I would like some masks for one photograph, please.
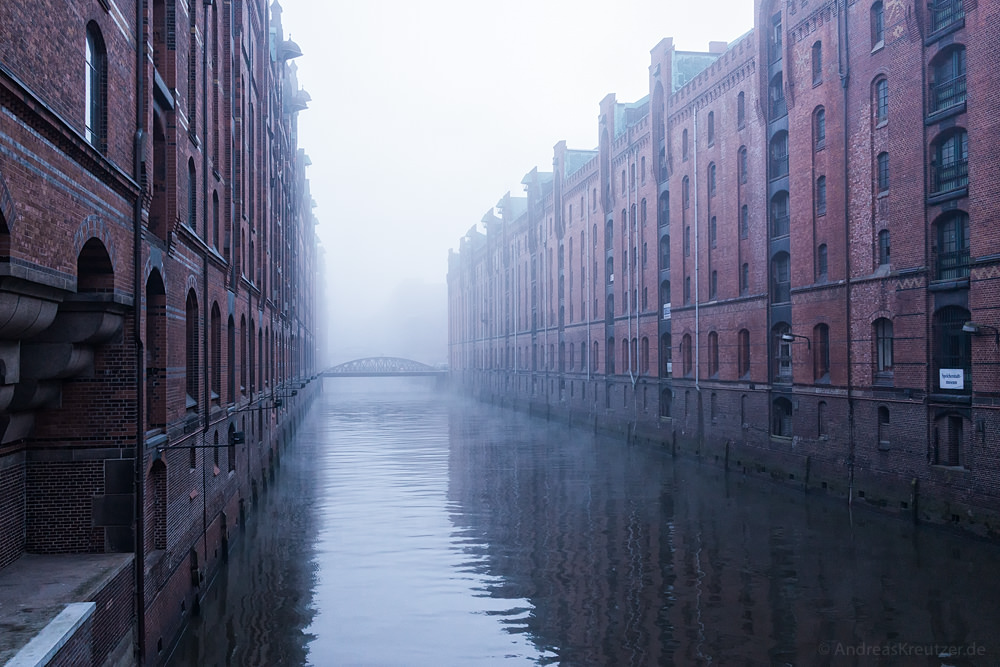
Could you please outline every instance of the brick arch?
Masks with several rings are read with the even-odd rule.
[[[147,258],[143,268],[143,284],[148,283],[149,278],[154,270],[159,273],[160,279],[163,284],[165,292],[168,286],[168,278],[163,265],[163,261],[162,252],[158,249],[151,247],[150,254]]]
[[[197,277],[193,274],[188,274],[186,281],[185,290],[185,294],[193,290],[197,295],[198,289],[198,282]]]
[[[95,214],[87,216],[81,223],[73,236],[74,255],[79,256],[83,248],[90,239],[96,239],[104,245],[112,265],[117,266],[116,248],[112,237],[102,216]]]

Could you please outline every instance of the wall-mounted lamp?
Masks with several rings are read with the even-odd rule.
[[[811,349],[811,341],[809,337],[803,335],[799,335],[791,333],[781,333],[780,336],[780,340],[791,343],[796,339],[802,339],[806,340],[807,344],[807,349]]]
[[[997,347],[1000,347],[1000,330],[990,325],[984,324],[980,324],[970,321],[968,321],[963,324],[962,331],[964,332],[979,335],[983,333],[983,329],[991,330],[995,336],[995,343]]]

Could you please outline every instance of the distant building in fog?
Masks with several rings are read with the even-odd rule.
[[[0,369],[0,577],[32,579],[55,567],[77,572],[91,584],[65,600],[18,598],[18,626],[42,628],[65,602],[84,602],[78,625],[55,659],[60,664],[100,664],[107,659],[157,664],[165,659],[188,612],[195,611],[206,580],[226,557],[231,532],[241,526],[315,387],[318,254],[304,152],[298,145],[297,116],[308,100],[289,61],[302,53],[283,34],[278,3],[225,2],[70,0],[65,3],[0,3]],[[0,631],[0,659],[12,656],[33,635]],[[49,595],[40,585],[30,595]]]
[[[731,44],[711,43],[708,53],[679,52],[667,38],[651,49],[649,96],[628,105],[610,95],[601,101],[596,150],[572,150],[556,144],[552,172],[532,171],[524,177],[525,197],[506,195],[467,234],[449,260],[449,342],[453,380],[482,398],[657,442],[719,463],[935,522],[948,522],[995,538],[1000,524],[1000,407],[1000,336],[1000,237],[996,224],[1000,182],[987,176],[1000,168],[1000,138],[992,120],[1000,89],[990,46],[1000,35],[1000,5],[949,0],[921,3],[869,1],[854,3],[756,0],[754,29]]]

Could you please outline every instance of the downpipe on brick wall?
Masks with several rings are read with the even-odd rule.
[[[848,456],[846,462],[848,469],[848,500],[849,506],[853,503],[855,452],[855,433],[852,368],[851,299],[851,277],[849,211],[850,198],[849,193],[849,170],[848,95],[850,72],[847,7],[842,0],[837,1],[838,18],[838,68],[843,94],[843,125],[842,129],[844,154],[843,162],[845,221],[844,227],[845,251],[845,294],[847,334],[846,338],[847,380],[846,394],[848,406]]]
[[[134,544],[134,626],[133,659],[138,666],[144,664],[145,611],[144,540],[144,418],[144,352],[141,333],[142,275],[141,241],[142,233],[142,204],[145,186],[143,182],[145,137],[144,128],[146,114],[144,84],[144,70],[146,61],[145,0],[136,0],[136,105],[133,176],[138,185],[133,214],[133,343],[135,353],[136,421],[133,492],[134,496],[133,516]]]

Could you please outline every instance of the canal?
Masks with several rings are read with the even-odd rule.
[[[172,656],[172,665],[470,665],[515,664],[608,665],[989,665],[1000,664],[1000,548],[992,544],[876,514],[690,461],[671,459],[670,454],[459,399],[448,402],[421,383],[330,379],[292,443],[283,451],[278,470]]]

